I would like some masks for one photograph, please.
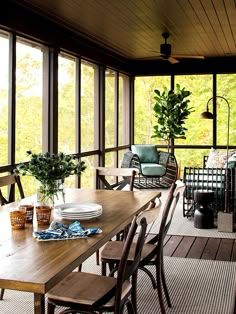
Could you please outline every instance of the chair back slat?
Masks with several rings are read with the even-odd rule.
[[[137,224],[139,224],[142,218],[145,217],[146,220],[148,225],[153,223],[154,222],[155,222],[159,215],[161,206],[162,204],[160,199],[157,199],[158,203],[156,206],[155,202],[150,202],[149,206],[148,207],[145,211],[143,211],[138,215],[137,220]]]
[[[99,175],[108,176],[131,176],[133,171],[136,173],[138,170],[134,168],[118,168],[102,167],[98,167],[95,169],[99,170]]]
[[[178,202],[181,195],[183,195],[185,188],[185,184],[182,182],[178,180],[175,184],[175,188],[173,193],[172,202],[170,206],[170,207],[167,219],[164,230],[164,237],[165,237],[168,231],[171,224],[174,213]],[[168,205],[169,207],[169,204]]]
[[[178,180],[174,183],[172,183],[163,209],[160,225],[158,234],[155,235],[149,242],[149,243],[154,244],[158,244],[159,246],[163,246],[163,242],[171,224],[174,213],[181,194],[184,193],[185,188],[185,184],[179,180]],[[156,253],[152,253],[153,257]],[[156,249],[159,250],[159,248]]]
[[[133,241],[138,227],[137,221],[137,217],[134,217],[123,247],[122,253],[117,273],[117,282],[115,296],[115,313],[118,313],[118,309],[120,308],[120,304],[122,292],[122,287],[125,280],[129,280],[130,277],[134,275],[135,272],[137,272],[139,264],[141,257],[142,249],[144,244],[147,225],[145,217],[142,218],[139,222],[140,229],[139,232],[138,241],[136,242]],[[130,251],[132,243],[136,245],[134,258],[131,262],[127,262]]]
[[[9,174],[11,175],[8,175],[0,177],[0,205],[4,205],[10,203],[14,201],[14,191],[16,185],[18,188],[21,199],[25,197],[23,189],[21,182],[20,177],[14,174]],[[2,187],[7,187],[9,188],[7,197],[3,195],[1,188],[4,188]]]
[[[113,190],[121,190],[127,185],[129,185],[129,191],[133,191],[134,182],[134,178],[137,173],[138,175],[138,170],[134,168],[121,168],[101,167],[97,167],[96,169],[95,167],[96,175],[96,182],[97,188],[99,187],[99,183],[102,182],[104,189]],[[113,179],[115,178],[115,183],[110,183],[108,178]]]
[[[146,225],[144,238],[144,242],[141,242],[140,238],[143,239],[140,236],[140,230],[138,235],[138,239],[136,243],[135,253],[135,257],[133,258],[132,263],[127,270],[126,274],[128,279],[131,276],[134,270],[132,269],[138,269],[139,263],[140,262],[139,253],[141,254],[142,250],[145,240],[148,235],[149,231],[147,232],[148,223],[149,224],[151,224],[155,222],[160,212],[161,208],[161,202],[162,201],[158,200],[158,203],[156,207],[154,202],[150,202],[150,203],[147,209],[141,212],[137,217],[136,222],[139,227],[142,227],[143,221],[144,219],[146,223]]]
[[[179,200],[180,194],[184,192],[185,186],[185,185],[179,180],[172,184],[164,207],[158,236],[158,246],[162,248],[163,250],[163,242],[166,235],[169,229],[178,201]]]

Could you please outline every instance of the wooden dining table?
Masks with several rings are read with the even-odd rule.
[[[162,194],[157,191],[116,191],[85,189],[66,189],[66,203],[78,203],[83,202],[96,203],[102,205],[103,211],[101,216],[92,219],[80,221],[83,227],[98,227],[102,229],[102,233],[90,236],[86,238],[62,240],[58,241],[37,241],[32,235],[33,231],[38,231],[49,228],[46,226],[39,226],[35,218],[33,224],[26,224],[24,229],[12,230],[10,222],[10,216],[9,212],[10,208],[19,204],[17,202],[6,205],[0,207],[0,288],[10,289],[30,292],[34,293],[34,306],[32,303],[32,312],[34,307],[34,313],[40,314],[45,313],[45,296],[47,292],[69,273],[82,263],[131,222],[133,217],[145,208],[153,200]],[[74,221],[68,220],[62,220],[63,223],[70,224]],[[57,218],[52,215],[52,219],[61,221],[61,218]]]

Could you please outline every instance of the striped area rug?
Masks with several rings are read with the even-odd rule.
[[[230,309],[233,298],[234,285],[236,277],[236,263],[230,262],[224,262],[205,260],[175,258],[171,257],[165,257],[165,261],[166,277],[172,303],[172,308],[167,310],[167,314],[230,314]],[[160,310],[158,300],[157,291],[153,289],[149,278],[141,271],[139,271],[138,282],[138,313],[143,314],[160,314]],[[0,314],[33,314],[33,295],[29,293],[6,290],[4,300],[0,302]],[[100,266],[96,266],[94,255],[83,264],[83,271],[96,273],[100,273]],[[152,271],[155,271],[153,266]]]
[[[166,278],[171,298],[172,308],[167,309],[167,313],[184,314],[224,314],[230,313],[231,303],[232,305],[236,269],[236,263],[211,261],[207,260],[194,260],[178,258],[167,258],[166,256],[165,260]],[[159,305],[156,291],[150,289],[150,282],[147,282],[147,278],[140,271],[139,278],[139,289],[138,293],[139,297],[139,313],[161,313]]]

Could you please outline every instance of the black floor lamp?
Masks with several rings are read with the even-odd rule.
[[[210,112],[209,111],[209,102],[213,99],[218,98],[222,99],[226,102],[228,111],[227,114],[227,143],[226,148],[227,146],[226,155],[226,165],[225,184],[225,198],[224,209],[224,213],[231,214],[229,208],[229,196],[228,177],[228,160],[229,142],[229,138],[230,118],[230,106],[228,101],[225,97],[217,95],[212,97],[207,101],[206,110],[205,112],[201,113],[200,117],[203,119],[214,119],[214,115]],[[232,227],[231,224],[232,217],[229,217],[229,223],[230,227],[228,229],[226,226],[227,231],[232,232],[231,230],[233,226],[233,220],[232,223]],[[223,217],[224,223],[228,220],[228,216],[224,216],[226,217]],[[218,222],[218,230],[219,228],[219,221]],[[218,214],[218,218],[219,220],[219,215]],[[221,230],[224,231],[226,230]]]

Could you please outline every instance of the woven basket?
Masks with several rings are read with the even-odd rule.
[[[18,211],[17,210],[15,211],[10,212],[10,217],[12,229],[21,229],[25,228],[26,214],[26,212]]]
[[[37,221],[39,225],[48,225],[50,223],[51,211],[52,210],[51,206],[41,205],[43,206],[36,206],[36,213]]]

